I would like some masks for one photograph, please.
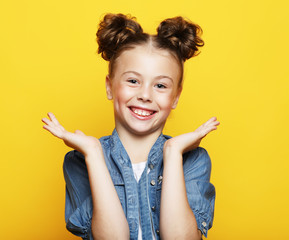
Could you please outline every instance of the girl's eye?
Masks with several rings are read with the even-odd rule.
[[[129,79],[128,82],[134,84],[138,83],[137,82],[137,80],[133,79]]]
[[[156,84],[156,87],[159,88],[166,88],[166,86],[162,84]]]

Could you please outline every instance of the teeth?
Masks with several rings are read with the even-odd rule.
[[[152,114],[152,112],[150,112],[143,110],[137,109],[133,109],[133,112],[141,116],[148,116]]]

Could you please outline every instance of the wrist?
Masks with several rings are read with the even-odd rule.
[[[182,156],[182,152],[177,148],[171,145],[172,144],[168,144],[164,146],[163,153],[163,158],[164,166],[167,166],[167,163],[171,163],[168,165],[174,164],[172,165],[182,162],[181,160],[183,159]]]
[[[96,158],[103,155],[101,144],[100,146],[96,146],[92,148],[86,150],[84,154],[86,160],[87,159]]]
[[[167,141],[165,143],[163,149],[163,154],[168,156],[171,155],[182,155],[183,153],[182,149],[178,148],[177,144],[172,142],[172,141],[167,140],[169,141]]]

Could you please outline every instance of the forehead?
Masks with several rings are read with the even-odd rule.
[[[173,80],[178,81],[180,77],[180,73],[181,69],[179,64],[175,57],[173,57],[171,53],[167,50],[157,49],[150,45],[140,45],[130,49],[123,51],[120,55],[116,60],[115,64],[114,75],[116,77],[127,71],[135,71],[143,76],[152,77],[162,75],[166,75],[172,78]]]

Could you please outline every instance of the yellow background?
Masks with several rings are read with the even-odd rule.
[[[140,1],[55,1],[19,1],[2,1],[0,5],[1,36],[0,40],[1,92],[0,96],[1,158],[1,170],[0,225],[1,239],[78,239],[65,230],[64,213],[65,188],[62,170],[63,157],[70,149],[44,129],[41,120],[49,111],[53,112],[67,130],[82,129],[86,134],[98,137],[111,134],[113,127],[112,103],[106,100],[104,82],[108,64],[98,56],[95,35],[100,18],[107,12],[132,13],[147,32],[153,33],[162,19],[181,15],[191,19],[203,28],[205,45],[200,55],[186,62],[184,89],[178,108],[171,114],[164,133],[174,136],[185,132],[192,131],[212,116],[216,116],[221,123],[217,131],[212,132],[201,143],[208,151],[212,160],[212,171],[211,180],[217,191],[213,228],[208,231],[208,240],[289,239],[288,225],[289,169],[289,128],[289,69],[288,65],[289,47],[288,1],[217,0],[205,1],[186,0],[170,1],[154,0]]]

